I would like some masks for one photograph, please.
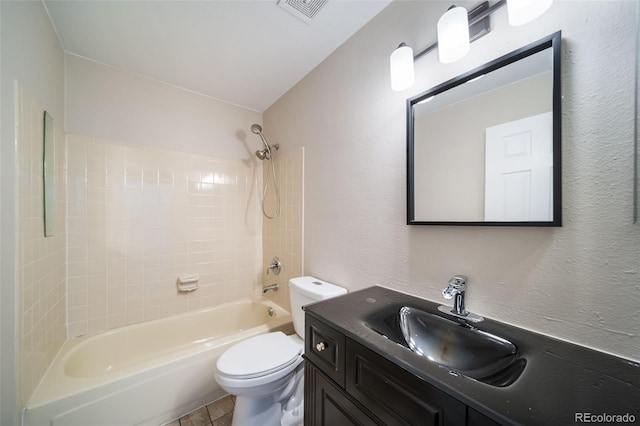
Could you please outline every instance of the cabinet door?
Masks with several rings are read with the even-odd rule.
[[[378,421],[371,417],[352,402],[344,393],[345,392],[337,387],[312,364],[307,361],[305,365],[305,426],[359,426],[382,425]]]
[[[347,338],[346,377],[346,388],[347,392],[366,407],[377,417],[387,425],[416,425],[425,426],[432,425],[437,426],[466,425],[466,406],[462,403],[359,344]]]

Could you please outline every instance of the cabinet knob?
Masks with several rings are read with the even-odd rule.
[[[320,342],[316,344],[316,349],[318,352],[322,352],[323,351],[327,348],[327,344],[324,342]]]

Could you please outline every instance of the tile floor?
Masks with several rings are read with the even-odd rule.
[[[166,424],[166,426],[230,426],[233,418],[234,398],[233,396],[228,395],[224,397],[190,413],[170,423]]]

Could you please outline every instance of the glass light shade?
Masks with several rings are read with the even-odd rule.
[[[391,86],[393,91],[402,91],[412,86],[414,82],[414,73],[413,52],[412,48],[406,45],[402,44],[390,55],[390,66]]]
[[[507,0],[508,18],[510,25],[517,26],[525,24],[535,19],[544,13],[551,5],[554,0]]]
[[[460,59],[466,55],[470,48],[468,14],[466,9],[462,7],[453,7],[446,12],[439,20],[437,24],[438,46],[439,58],[442,63],[451,63]]]

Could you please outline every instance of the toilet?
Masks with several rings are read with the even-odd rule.
[[[295,335],[288,336],[281,332],[273,332],[249,338],[233,346],[224,352],[217,361],[216,370],[216,380],[223,389],[236,397],[232,426],[295,426],[303,423],[304,367],[303,360],[305,327],[303,306],[314,302],[331,298],[348,293],[345,288],[308,276],[295,278],[289,281],[290,298]]]

